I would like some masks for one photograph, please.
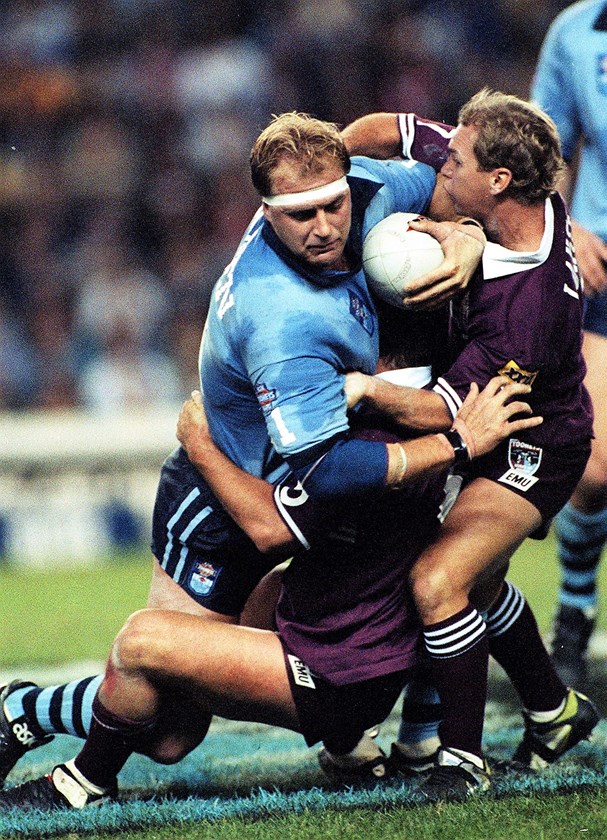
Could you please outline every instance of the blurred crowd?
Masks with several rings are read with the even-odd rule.
[[[81,406],[97,412],[181,402],[195,384],[198,346],[211,288],[229,259],[258,202],[248,176],[248,150],[272,113],[300,109],[343,125],[372,110],[414,111],[431,118],[454,122],[459,106],[483,84],[527,97],[540,43],[551,20],[567,2],[528,3],[523,0],[417,0],[165,0],[0,0],[0,410]]]

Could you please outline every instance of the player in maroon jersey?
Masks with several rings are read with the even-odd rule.
[[[511,437],[487,456],[464,468],[465,485],[443,526],[439,537],[418,559],[410,576],[413,596],[424,627],[424,638],[442,708],[440,764],[423,787],[430,799],[450,798],[489,786],[490,778],[481,746],[489,650],[504,667],[524,701],[526,736],[515,757],[531,767],[555,760],[560,754],[559,740],[569,725],[588,735],[599,717],[587,699],[564,687],[549,662],[532,615],[519,590],[503,582],[510,556],[527,536],[544,534],[552,518],[567,501],[587,462],[592,431],[592,409],[583,382],[585,369],[581,354],[582,290],[570,236],[570,221],[563,201],[554,188],[562,163],[558,134],[552,121],[538,108],[513,96],[483,90],[461,109],[457,128],[419,119],[413,114],[381,114],[365,116],[344,131],[349,151],[389,157],[400,154],[430,163],[441,173],[447,214],[454,211],[480,220],[488,239],[480,273],[451,305],[452,360],[431,391],[412,393],[355,373],[349,383],[352,401],[361,398],[409,428],[423,429],[423,408],[444,400],[445,424],[450,423],[470,380],[483,384],[496,374],[532,385],[530,403],[545,419],[539,428]],[[433,288],[413,288],[411,302],[424,305],[441,300],[453,290],[446,284]]]

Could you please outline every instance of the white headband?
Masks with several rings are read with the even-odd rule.
[[[341,193],[345,192],[349,187],[346,176],[339,179],[319,187],[296,193],[288,193],[262,197],[262,201],[269,206],[290,206],[314,203],[336,196]]]

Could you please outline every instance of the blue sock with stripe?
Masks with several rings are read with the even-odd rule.
[[[24,716],[29,728],[37,736],[53,734],[68,734],[85,739],[91,726],[93,700],[104,676],[96,675],[65,684],[43,688],[38,686],[28,686],[14,690],[9,695],[4,704],[5,712],[10,720]]]
[[[595,616],[598,601],[597,588],[598,567],[603,549],[607,540],[607,508],[592,514],[582,513],[569,502],[555,518],[555,531],[557,542],[557,551],[561,572],[561,580],[559,594],[559,602],[564,605],[581,609],[589,619]]]

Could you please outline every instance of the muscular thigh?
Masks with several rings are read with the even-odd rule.
[[[194,699],[208,704],[212,712],[226,718],[254,721],[298,729],[298,722],[285,665],[282,646],[274,632],[206,620],[202,617],[186,613],[154,610],[135,615],[133,633],[136,639],[137,667],[161,682],[176,682]]]
[[[469,594],[474,585],[495,572],[506,567],[510,557],[526,537],[540,525],[541,517],[537,508],[521,496],[488,479],[479,478],[474,480],[462,491],[442,526],[438,537],[422,554],[414,567],[414,577],[419,583],[424,577],[434,580],[434,589],[445,594],[439,599],[444,602],[445,617],[466,605]],[[433,620],[443,620],[434,613]]]

